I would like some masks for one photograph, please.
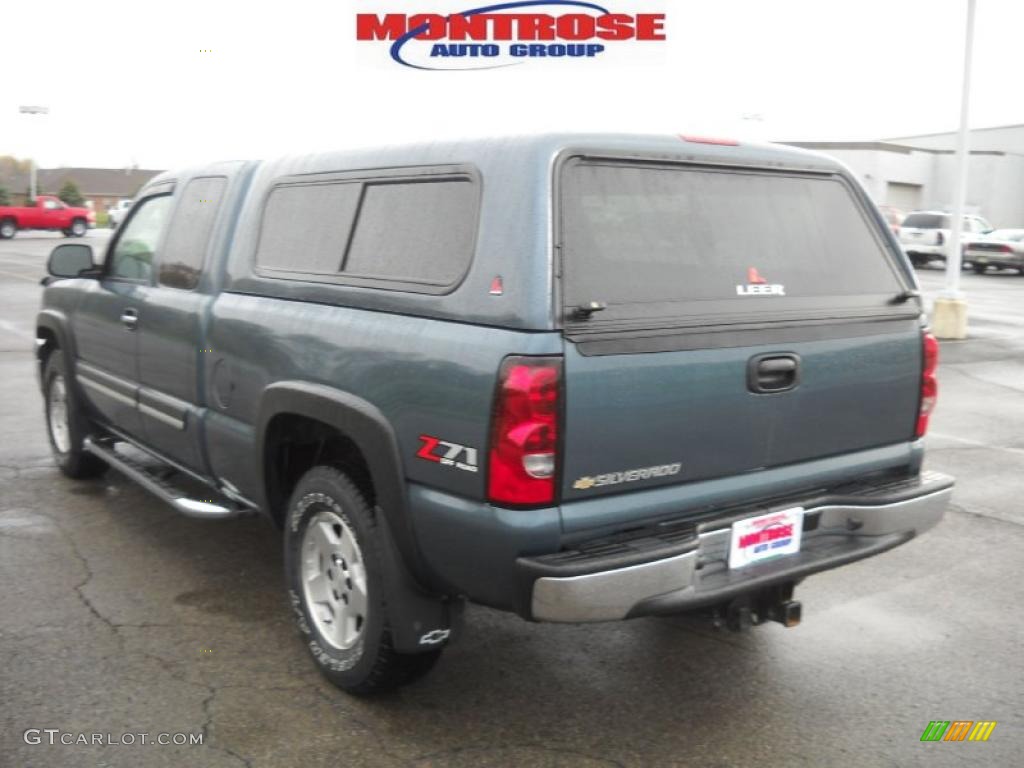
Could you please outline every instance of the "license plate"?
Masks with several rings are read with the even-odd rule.
[[[729,564],[730,569],[742,568],[771,558],[798,553],[800,549],[804,508],[796,507],[741,520],[732,525]]]
[[[986,257],[973,257],[975,262],[981,264],[986,263],[988,262],[988,258]]]

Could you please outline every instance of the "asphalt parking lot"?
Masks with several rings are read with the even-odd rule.
[[[68,481],[51,466],[33,365],[33,325],[47,253],[62,237],[23,233],[0,245],[0,725],[0,767],[121,766],[674,766],[796,766],[1019,765],[1024,739],[1024,617],[1024,507],[1024,278],[1012,273],[962,276],[971,303],[972,339],[943,345],[939,404],[930,435],[928,467],[958,476],[955,504],[939,528],[895,551],[806,581],[796,592],[804,607],[804,623],[794,630],[771,624],[738,636],[690,619],[645,619],[619,624],[580,626],[535,625],[483,608],[470,609],[465,637],[426,679],[387,698],[359,701],[321,681],[294,630],[284,601],[279,535],[258,518],[208,523],[180,517],[114,473],[97,482]],[[76,733],[201,733],[202,746],[28,744],[22,735],[29,728]],[[998,725],[987,743],[920,743],[921,733],[930,720],[996,720]],[[929,268],[918,273],[928,297],[942,285],[942,272]],[[101,245],[105,233],[92,232],[88,240]]]

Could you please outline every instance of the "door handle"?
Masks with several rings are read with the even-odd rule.
[[[784,392],[794,389],[800,382],[800,359],[798,355],[790,353],[760,355],[751,359],[748,364],[748,389],[754,393],[765,394]]]
[[[136,330],[138,323],[138,315],[137,310],[130,308],[125,308],[120,316],[120,319],[124,326],[129,330]]]

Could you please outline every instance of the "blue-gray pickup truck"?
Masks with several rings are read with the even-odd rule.
[[[591,622],[699,611],[736,630],[771,619],[793,627],[801,618],[793,588],[806,576],[893,549],[938,523],[951,494],[952,478],[922,470],[923,438],[936,397],[937,343],[927,330],[913,271],[879,213],[846,168],[825,156],[788,148],[677,136],[543,135],[403,146],[207,165],[160,175],[148,183],[102,254],[83,244],[61,245],[52,253],[37,329],[38,362],[49,435],[58,466],[74,479],[117,469],[187,515],[212,519],[258,511],[283,529],[288,599],[314,661],[331,681],[354,694],[385,690],[422,676],[457,636],[467,600],[505,610],[534,621]]]

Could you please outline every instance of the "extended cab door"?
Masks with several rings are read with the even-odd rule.
[[[146,287],[150,284],[153,259],[164,233],[171,206],[170,190],[165,187],[165,192],[147,197],[136,206],[131,217],[109,246],[101,279],[90,284],[75,314],[75,333],[77,348],[76,378],[88,400],[109,424],[133,436],[142,436],[137,408],[138,388],[138,370],[137,366],[139,314]]]
[[[200,423],[204,401],[199,384],[202,362],[213,355],[201,345],[203,319],[212,300],[212,282],[206,266],[213,232],[228,183],[225,175],[193,178],[182,187],[166,238],[157,259],[155,285],[147,290],[139,330],[139,406],[146,444],[190,469],[203,472]]]

